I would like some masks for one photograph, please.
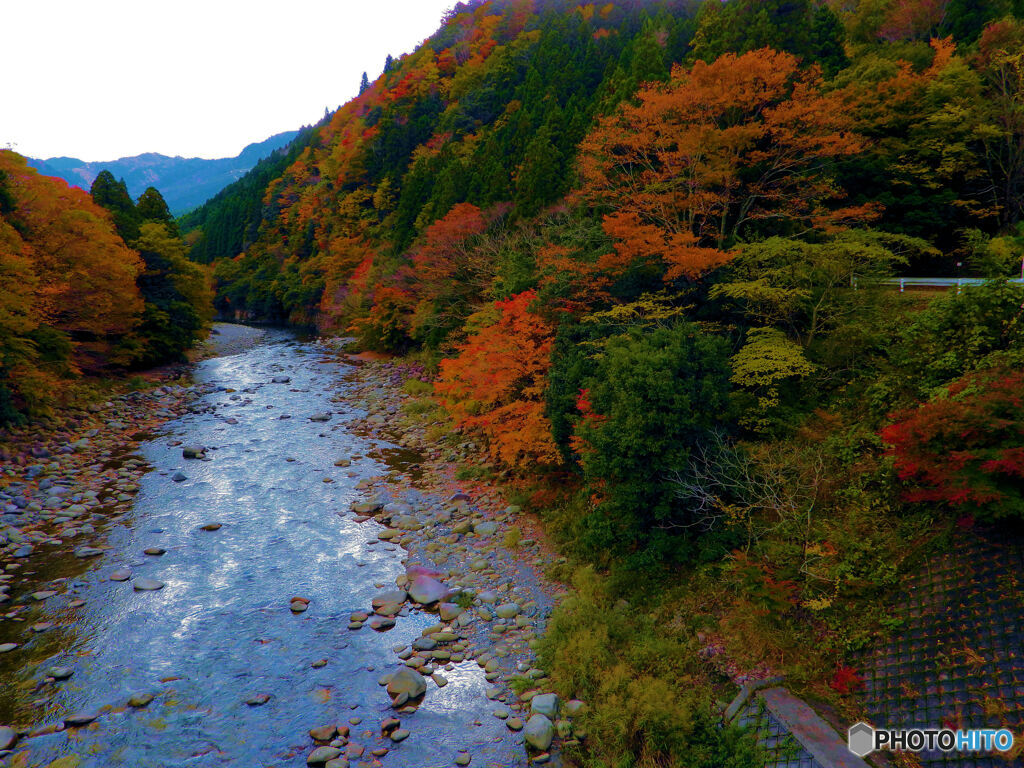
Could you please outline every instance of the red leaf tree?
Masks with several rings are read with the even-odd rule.
[[[456,418],[460,426],[479,431],[487,438],[492,459],[510,466],[541,463],[558,463],[560,456],[550,433],[550,425],[544,413],[544,396],[553,340],[553,329],[540,317],[530,312],[529,307],[536,297],[534,291],[527,291],[495,304],[499,316],[460,345],[458,357],[442,360],[435,391],[442,403]]]
[[[949,386],[947,392],[916,408],[893,415],[893,422],[881,431],[882,439],[890,445],[899,478],[908,484],[903,498],[908,501],[941,503],[984,519],[1024,518],[1024,372],[989,371],[963,377]]]

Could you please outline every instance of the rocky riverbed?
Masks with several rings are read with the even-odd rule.
[[[495,492],[453,483],[451,468],[417,430],[396,436],[402,393],[373,364],[353,368],[335,342],[299,342],[288,334],[218,326],[216,357],[197,364],[192,385],[169,384],[66,414],[59,421],[5,436],[0,496],[0,766],[223,765],[429,766],[557,764],[557,739],[573,739],[571,715],[584,705],[552,697],[532,650],[557,593],[538,573],[548,555],[521,519]]]

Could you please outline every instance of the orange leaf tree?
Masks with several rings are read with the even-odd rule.
[[[460,346],[458,357],[442,360],[435,391],[441,402],[456,418],[460,426],[479,431],[488,439],[491,459],[512,466],[528,463],[554,463],[559,461],[559,454],[550,433],[550,425],[544,414],[544,396],[553,340],[553,329],[541,318],[528,310],[537,295],[532,291],[526,291],[494,305],[498,313],[497,319],[479,330]]]
[[[754,225],[775,224],[774,229],[789,232],[844,219],[850,212],[837,211],[833,204],[842,197],[829,172],[832,160],[861,151],[861,140],[850,131],[850,120],[838,93],[823,93],[820,72],[815,68],[800,70],[796,56],[763,48],[743,55],[725,54],[711,64],[697,62],[690,70],[676,65],[668,84],[652,84],[638,93],[635,103],[625,103],[616,114],[604,118],[581,145],[582,199],[589,204],[613,209],[605,218],[605,231],[616,240],[615,252],[604,264],[606,270],[624,269],[638,259],[660,259],[666,267],[665,279],[694,278],[727,261],[732,243]]]
[[[39,278],[35,304],[46,323],[64,332],[83,338],[128,333],[136,324],[142,309],[142,301],[135,281],[143,266],[138,254],[127,247],[116,233],[108,213],[93,202],[89,194],[52,177],[44,177],[28,167],[24,159],[10,151],[0,151],[0,170],[6,171],[17,206],[11,215],[19,224],[33,255],[33,267]]]
[[[465,320],[471,313],[471,306],[491,284],[495,273],[494,262],[478,248],[480,237],[486,230],[495,211],[485,212],[471,203],[458,203],[444,216],[427,227],[419,245],[413,252],[409,283],[418,300],[411,327],[414,335],[429,342],[445,334]]]

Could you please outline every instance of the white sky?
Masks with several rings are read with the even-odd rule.
[[[235,156],[246,144],[320,120],[326,107],[334,109],[355,95],[364,69],[372,80],[381,73],[386,56],[410,52],[439,27],[443,14],[456,0],[96,0],[0,0],[0,69],[5,83],[0,101],[0,145],[32,157],[70,156],[96,162],[148,152],[210,158]]]

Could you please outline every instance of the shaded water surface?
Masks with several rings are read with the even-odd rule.
[[[392,646],[411,642],[434,619],[420,613],[401,618],[391,632],[348,631],[348,614],[368,607],[379,585],[391,586],[402,569],[400,549],[376,543],[376,523],[356,524],[348,510],[358,481],[387,469],[368,455],[384,446],[351,432],[346,423],[360,414],[344,402],[343,365],[324,347],[272,333],[253,350],[200,363],[196,382],[226,388],[201,397],[190,414],[170,423],[141,450],[153,469],[144,477],[131,514],[108,534],[112,549],[102,557],[66,566],[72,575],[65,592],[32,614],[62,625],[29,641],[17,671],[0,672],[5,707],[22,709],[36,698],[31,720],[39,725],[58,722],[69,712],[98,711],[101,717],[91,726],[22,740],[17,751],[29,753],[28,765],[44,765],[62,755],[77,754],[83,766],[302,766],[311,747],[309,728],[361,718],[351,729],[353,740],[370,750],[381,745],[378,722],[392,713],[377,679],[398,667]],[[413,735],[382,758],[384,766],[450,766],[457,749],[470,748],[476,765],[519,765],[523,755],[500,722],[480,715],[486,683],[478,666],[470,661],[444,673],[452,682],[442,689],[432,685],[416,714],[400,716]],[[160,592],[135,592],[129,582],[109,582],[111,572],[124,567],[167,584]],[[56,663],[76,670],[70,680],[32,692],[27,689]],[[208,446],[207,461],[184,461],[178,442]],[[150,692],[156,699],[144,710],[126,707],[128,698]],[[294,595],[310,599],[309,611],[295,616],[288,607]],[[267,704],[251,707],[246,701],[259,694],[270,694]],[[69,613],[67,602],[84,598],[86,606]],[[167,550],[161,557],[142,554],[148,546]],[[331,412],[328,422],[310,421],[310,415]],[[352,458],[350,467],[333,466],[338,458]],[[221,523],[220,531],[201,530],[207,523]],[[271,383],[274,376],[290,376],[289,383]],[[180,483],[170,477],[179,470],[188,477]]]

